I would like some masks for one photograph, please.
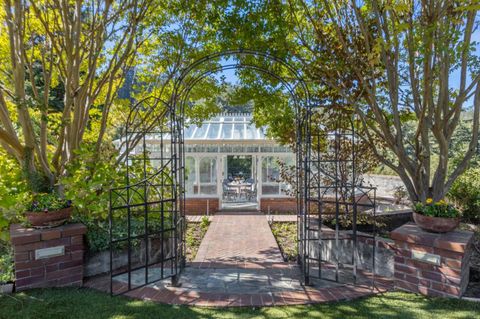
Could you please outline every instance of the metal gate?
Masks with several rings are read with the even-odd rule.
[[[111,293],[115,295],[124,293],[169,277],[175,283],[181,270],[184,253],[180,244],[183,235],[185,222],[181,213],[182,194],[180,190],[179,179],[180,170],[177,151],[179,146],[176,119],[172,117],[173,113],[169,105],[153,97],[150,97],[137,103],[133,106],[125,126],[125,131],[117,146],[125,155],[123,161],[125,169],[125,186],[111,189],[109,218],[110,226],[110,261]]]
[[[362,177],[357,171],[357,150],[359,146],[355,128],[359,123],[355,116],[343,110],[320,108],[310,108],[307,117],[307,138],[304,156],[304,173],[303,206],[299,218],[299,256],[306,284],[314,284],[318,279],[334,281],[341,283],[374,287],[375,274],[376,220],[376,188],[362,185]],[[363,233],[358,231],[360,218],[364,229]]]
[[[308,88],[300,73],[290,64],[270,54],[248,50],[231,50],[205,56],[186,67],[175,80],[171,97],[168,103],[152,96],[133,104],[119,147],[126,156],[122,159],[125,166],[125,186],[111,189],[109,218],[110,222],[110,267],[111,293],[115,295],[124,293],[170,277],[174,286],[185,266],[185,158],[184,143],[185,109],[188,105],[189,95],[193,87],[201,80],[217,72],[232,69],[250,69],[266,75],[283,85],[284,89],[290,96],[296,115],[296,185],[299,255],[298,259],[304,274],[304,282],[309,285],[312,277],[325,278],[325,273],[322,269],[329,266],[321,248],[325,241],[333,241],[338,248],[343,235],[339,223],[341,216],[351,214],[353,218],[353,232],[350,237],[357,249],[356,218],[360,204],[355,195],[358,188],[354,177],[351,182],[342,178],[338,165],[348,163],[355,177],[355,135],[353,129],[336,128],[334,134],[321,129],[322,125],[315,120],[317,112],[329,110],[323,107],[313,108]],[[325,207],[333,201],[327,195],[335,194],[334,215],[337,221],[333,239],[325,235],[322,226]],[[340,159],[343,149],[340,144],[346,136],[350,136],[352,148],[352,160]],[[342,281],[342,268],[346,265],[337,258],[333,262],[336,271],[333,280]],[[217,67],[211,67],[210,61],[217,61],[224,58],[234,62],[225,63]],[[351,268],[356,282],[356,258],[352,257]],[[321,140],[333,145],[331,149],[324,149],[325,143],[315,142]]]

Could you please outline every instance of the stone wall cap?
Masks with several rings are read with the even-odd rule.
[[[391,238],[398,241],[402,241],[419,245],[428,246],[461,253],[465,252],[473,239],[473,232],[469,231],[457,230],[446,233],[435,233],[424,231],[416,224],[410,222],[394,230],[390,234]]]
[[[26,244],[40,241],[41,237],[41,233],[32,228],[26,228],[19,224],[12,224],[10,227],[10,239],[12,244],[15,245]]]
[[[23,244],[29,242],[33,242],[40,241],[41,235],[47,232],[60,232],[62,237],[77,235],[81,235],[85,234],[87,230],[86,226],[80,223],[75,223],[71,224],[67,224],[53,228],[37,229],[25,227],[20,224],[12,224],[10,227],[10,235],[12,244]]]

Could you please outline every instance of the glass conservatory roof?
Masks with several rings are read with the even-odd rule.
[[[205,141],[210,140],[263,140],[267,139],[265,135],[265,128],[263,127],[257,128],[252,122],[252,115],[247,113],[243,114],[235,113],[230,113],[226,114],[221,114],[209,120],[205,121],[199,126],[193,123],[189,123],[187,119],[184,134],[185,140],[200,140]]]

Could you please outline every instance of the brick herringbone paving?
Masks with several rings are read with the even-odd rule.
[[[240,213],[236,212],[228,213],[224,212],[214,216],[208,230],[203,239],[196,256],[194,262],[232,262],[236,261],[255,262],[282,262],[283,258],[273,235],[264,214],[255,212],[247,213]]]
[[[279,249],[268,225],[265,215],[256,213],[223,213],[213,216],[211,224],[202,242],[194,262],[188,264],[180,278],[180,286],[172,287],[169,279],[164,280],[127,292],[128,275],[117,276],[112,286],[115,294],[125,292],[126,296],[139,299],[150,300],[162,303],[217,307],[290,305],[316,303],[347,300],[370,295],[392,289],[392,281],[377,276],[373,287],[370,274],[359,272],[357,285],[344,284],[351,281],[351,274],[347,271],[341,272],[339,278],[342,283],[312,278],[311,286],[301,285],[302,274],[298,264],[284,262]],[[110,290],[110,276],[91,278],[85,281],[85,286],[105,291]],[[132,288],[145,284],[145,273],[136,271],[130,278]],[[326,278],[334,278],[334,268],[326,265],[321,269]],[[150,267],[148,278],[158,278],[159,268]]]

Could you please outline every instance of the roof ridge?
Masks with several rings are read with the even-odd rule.
[[[248,112],[223,112],[219,113],[219,116],[252,116],[252,113]]]

